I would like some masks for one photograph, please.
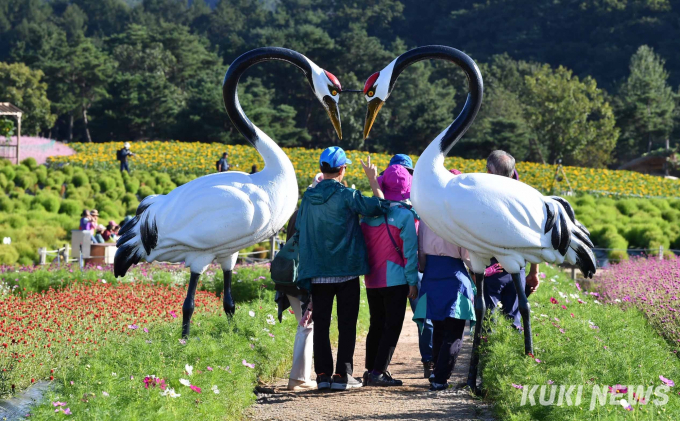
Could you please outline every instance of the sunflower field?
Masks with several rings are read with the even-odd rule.
[[[626,171],[573,167],[563,167],[566,177],[560,172],[556,174],[558,166],[526,162],[521,162],[516,165],[522,181],[545,193],[568,191],[570,185],[572,191],[602,196],[647,197],[680,197],[680,181]],[[132,143],[131,151],[137,155],[130,159],[131,170],[155,171],[196,176],[215,172],[216,162],[226,150],[229,154],[229,160],[232,170],[249,172],[252,165],[256,165],[261,170],[264,164],[262,158],[254,148],[248,145],[225,145],[219,144],[151,141]],[[96,170],[117,169],[116,151],[124,147],[122,142],[103,143],[78,143],[71,145],[78,153],[71,156],[51,157],[48,162],[52,165],[69,163],[73,165]],[[318,171],[318,159],[321,149],[283,148],[294,165],[300,187],[310,184],[313,177]],[[367,155],[365,151],[346,151],[352,161],[346,178],[347,182],[363,190],[369,190],[359,160]],[[485,161],[450,157],[446,159],[446,168],[456,168],[464,172],[484,172]],[[392,155],[371,153],[372,160],[381,168],[386,167]]]

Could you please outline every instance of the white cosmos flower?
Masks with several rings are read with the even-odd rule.
[[[191,376],[193,372],[193,366],[187,364],[186,366],[185,364],[185,369],[189,376]]]
[[[255,312],[251,310],[252,311],[248,311],[250,312],[248,313],[250,317],[254,317],[255,316]]]
[[[268,313],[266,320],[267,323],[271,325],[273,325],[275,324],[275,320],[273,315],[269,314]]]
[[[167,388],[167,389],[161,392],[161,396],[169,396],[173,398],[176,398],[181,396],[180,394],[176,393],[174,389],[170,388]]]
[[[211,388],[211,389],[215,394],[219,394],[220,392],[217,385],[213,385]]]
[[[191,386],[191,382],[189,380],[185,379],[179,379],[179,382],[183,385],[189,387]]]

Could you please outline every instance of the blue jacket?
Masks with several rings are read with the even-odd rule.
[[[369,270],[366,246],[359,222],[359,215],[372,216],[379,216],[388,211],[389,203],[374,197],[365,197],[359,191],[346,187],[334,180],[323,180],[314,188],[308,188],[302,199],[296,222],[296,226],[299,246],[299,266],[298,279],[303,280],[321,277],[358,276],[368,274]]]

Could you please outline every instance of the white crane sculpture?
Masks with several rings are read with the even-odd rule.
[[[585,277],[592,277],[597,268],[588,231],[575,219],[573,210],[564,198],[544,196],[534,188],[510,178],[488,174],[471,174],[453,175],[444,166],[445,156],[472,124],[482,103],[483,85],[481,73],[472,59],[460,51],[446,46],[423,46],[404,53],[379,72],[370,76],[363,91],[368,104],[364,133],[367,137],[378,112],[390,94],[399,75],[406,67],[421,60],[438,59],[453,62],[466,73],[469,93],[465,105],[457,118],[438,136],[434,139],[419,158],[415,167],[411,195],[412,204],[424,223],[441,237],[468,250],[477,288],[475,303],[476,323],[468,384],[475,392],[479,357],[477,350],[480,340],[485,312],[484,295],[484,271],[493,256],[511,274],[519,299],[519,308],[523,321],[525,352],[533,355],[529,304],[526,297],[519,273],[527,262],[537,264],[541,262],[578,264]]]
[[[265,165],[263,170],[252,175],[233,171],[207,175],[180,186],[166,195],[147,196],[140,204],[135,217],[122,228],[114,263],[115,277],[124,276],[130,266],[143,259],[147,261],[184,262],[191,272],[187,295],[183,307],[182,337],[188,337],[190,330],[190,322],[194,309],[194,298],[198,280],[208,265],[215,261],[221,265],[224,276],[223,308],[227,315],[233,315],[236,307],[231,293],[231,278],[239,250],[269,238],[280,230],[293,213],[298,199],[298,186],[293,165],[282,149],[266,134],[254,125],[243,112],[237,97],[237,88],[240,77],[251,66],[262,61],[277,60],[289,62],[303,71],[315,95],[327,112],[340,138],[341,130],[338,103],[341,86],[336,77],[322,69],[302,54],[289,49],[270,47],[252,50],[238,57],[229,68],[223,81],[223,97],[228,116],[239,131],[256,149],[264,159]]]

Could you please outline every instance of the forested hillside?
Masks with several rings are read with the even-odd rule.
[[[338,77],[345,88],[360,89],[366,78],[411,47],[435,43],[446,44],[467,52],[480,64],[485,80],[485,100],[475,125],[451,153],[468,158],[484,157],[493,148],[505,148],[521,160],[552,163],[561,158],[568,164],[596,167],[613,166],[666,146],[677,148],[680,131],[678,84],[680,80],[680,0],[593,0],[550,2],[521,0],[461,1],[374,0],[368,1],[266,0],[2,0],[0,8],[0,101],[11,101],[29,113],[23,131],[48,135],[59,140],[96,142],[151,139],[235,143],[243,142],[224,114],[219,86],[229,63],[241,53],[260,46],[277,45],[298,50]],[[342,96],[343,147],[415,154],[452,121],[466,94],[464,77],[447,63],[418,63],[402,75],[366,143],[361,139],[365,102],[359,94]],[[297,70],[281,63],[267,63],[252,69],[241,85],[240,98],[248,115],[283,146],[316,147],[336,142],[332,128]]]

